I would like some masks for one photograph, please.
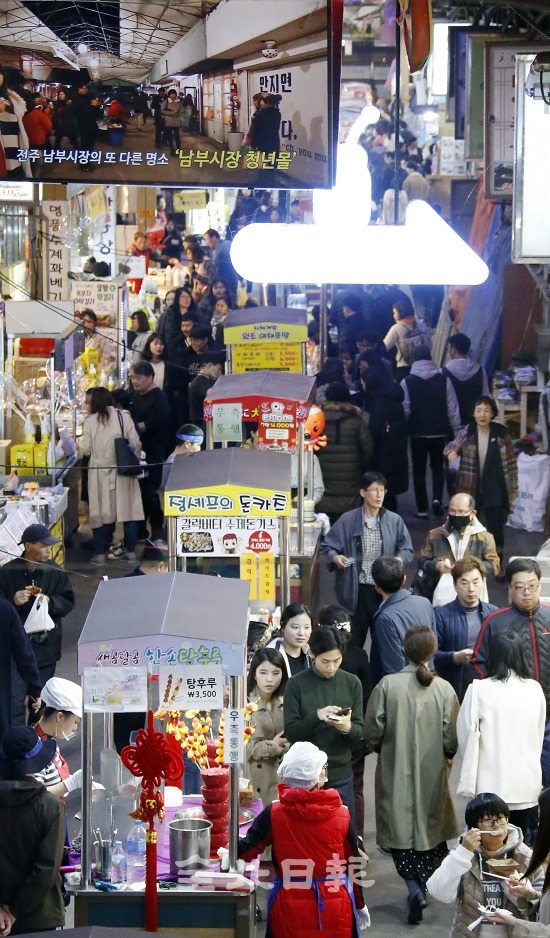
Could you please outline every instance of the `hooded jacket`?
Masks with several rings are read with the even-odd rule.
[[[247,861],[252,860],[271,844],[276,872],[283,880],[283,887],[277,893],[269,914],[268,933],[273,938],[293,938],[297,933],[302,938],[311,938],[318,935],[350,937],[354,934],[352,904],[346,886],[336,875],[339,867],[345,872],[345,861],[354,855],[355,837],[350,831],[350,819],[348,809],[343,806],[338,792],[333,789],[308,790],[288,787],[281,784],[279,788],[279,800],[268,807],[255,819],[245,838],[239,841],[239,856]],[[354,895],[357,907],[362,908],[364,903],[359,886],[354,883]],[[316,879],[316,888],[305,888],[304,881],[292,885],[291,876],[311,882]]]
[[[409,421],[409,435],[414,436],[446,436],[446,430],[440,431],[439,424],[443,427],[446,420],[456,435],[462,426],[458,401],[450,378],[446,378],[434,362],[430,360],[421,360],[413,363],[409,376],[401,381],[404,397],[403,405],[405,414]],[[416,396],[413,389],[415,379],[426,382],[430,381],[440,375],[442,388],[444,379],[445,397],[440,399],[438,394],[434,394],[430,384],[430,390],[425,389],[430,399],[430,408],[420,410],[415,401]],[[430,433],[430,423],[434,427]],[[438,386],[433,387],[438,391]],[[435,414],[433,408],[437,408]]]
[[[489,395],[489,386],[486,372],[479,363],[470,358],[459,358],[455,359],[449,359],[443,369],[443,373],[447,375],[451,381],[459,403],[461,421],[464,426],[473,419],[473,413],[475,402],[481,395]]]
[[[408,469],[407,428],[403,405],[404,396],[402,387],[394,380],[388,381],[384,377],[384,382],[379,388],[375,385],[367,408],[369,412],[369,427],[374,443],[374,453],[373,468],[383,474],[386,479],[388,491],[395,496],[408,490]]]
[[[530,613],[513,604],[491,613],[485,620],[478,637],[471,663],[481,678],[486,676],[486,663],[491,641],[495,634],[509,630],[516,632],[521,637],[528,665],[534,678],[541,684],[546,700],[547,712],[550,713],[550,605],[539,603]]]
[[[358,408],[349,403],[327,402],[322,407],[326,419],[325,430],[327,438],[327,446],[318,452],[324,485],[324,494],[317,506],[317,511],[332,514],[341,514],[359,506],[361,499],[359,493],[361,476],[371,467],[374,453],[374,446],[371,434],[364,421]]]
[[[48,930],[64,926],[64,907],[59,869],[62,861],[65,829],[65,812],[61,801],[48,792],[42,783],[26,776],[22,781],[0,781],[0,905],[7,904],[16,919],[15,927],[20,931]]]
[[[448,559],[452,566],[458,560],[468,556],[475,556],[484,564],[487,576],[500,574],[500,562],[493,535],[489,533],[475,515],[473,520],[468,524],[457,541],[448,523],[430,531],[419,555],[419,567],[413,586],[415,592],[432,600],[440,575],[435,567],[438,561]]]
[[[427,890],[433,898],[449,905],[456,901],[456,908],[450,938],[471,938],[472,934],[467,927],[480,916],[478,906],[487,904],[482,883],[481,870],[483,855],[478,849],[473,853],[459,844],[444,860],[440,866],[427,881]],[[513,825],[508,824],[508,834],[506,842],[495,858],[513,857],[518,863],[520,874],[524,873],[527,868],[532,851],[524,844],[521,830]],[[521,920],[523,914],[532,913],[534,906],[530,903],[525,903],[511,896],[504,887],[503,906]],[[534,888],[540,891],[545,877],[541,867],[529,879]],[[484,938],[483,934],[484,928],[482,923],[474,932],[479,938]],[[506,926],[501,926],[502,938],[510,934]],[[491,935],[495,935],[495,926],[491,924]],[[515,927],[513,931],[515,937],[516,931]]]

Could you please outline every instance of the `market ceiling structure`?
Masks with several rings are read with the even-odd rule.
[[[154,64],[200,20],[205,18],[222,0],[99,0],[3,0],[0,4],[0,61],[19,68],[18,58],[31,53],[34,58],[50,68],[86,69],[95,80],[120,77],[137,84],[146,78]],[[450,21],[468,21],[477,26],[495,25],[505,32],[521,32],[544,39],[550,37],[550,0],[433,0],[434,18]],[[395,0],[344,0],[344,38],[367,38],[369,25],[385,11],[385,17],[395,17]],[[276,0],[250,0],[251,6],[271,2]]]
[[[87,68],[93,76],[101,79],[118,73],[137,82],[146,77],[154,63],[197,23],[216,7],[221,0],[165,0],[158,2],[143,0],[102,0],[98,2],[75,0],[5,0],[0,5],[0,57],[4,60],[8,52],[19,54],[32,51],[33,55],[41,55],[42,61],[53,66],[69,65],[74,68]]]
[[[542,39],[550,38],[550,0],[502,0],[498,2],[491,0],[432,0],[433,17],[437,20],[445,20],[449,22],[469,22],[473,25],[482,27],[495,26],[505,31],[518,32],[527,32]],[[366,38],[370,21],[371,29],[383,10],[386,16],[392,15],[396,5],[395,0],[344,0],[344,37],[353,39],[355,35]]]

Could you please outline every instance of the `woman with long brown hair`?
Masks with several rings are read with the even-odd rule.
[[[425,895],[426,881],[448,853],[446,841],[459,835],[449,787],[450,762],[457,751],[456,721],[459,708],[458,698],[450,684],[433,673],[428,666],[437,649],[437,638],[430,627],[414,625],[405,633],[403,650],[408,663],[400,672],[385,676],[375,688],[368,703],[365,721],[365,737],[379,755],[375,778],[376,827],[378,846],[391,852],[398,873],[408,886],[408,922],[415,925],[422,920],[422,911],[426,904]]]
[[[93,537],[94,551],[91,562],[97,565],[105,564],[106,539],[112,532],[117,521],[123,523],[125,552],[120,559],[133,563],[136,561],[137,522],[144,519],[140,487],[136,477],[117,475],[115,439],[122,436],[128,440],[138,457],[141,452],[141,444],[131,416],[127,411],[116,409],[110,392],[105,388],[92,388],[90,402],[90,414],[84,419],[80,448],[81,455],[90,455],[88,475],[89,511]]]

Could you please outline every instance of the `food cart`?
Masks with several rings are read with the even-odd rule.
[[[227,347],[227,373],[234,374],[265,369],[306,374],[307,314],[305,310],[289,309],[277,307],[259,307],[253,309],[231,310],[227,315],[224,326],[224,343]]]
[[[282,602],[290,602],[289,564],[290,456],[282,453],[262,453],[234,448],[202,451],[194,454],[176,456],[165,491],[164,513],[167,519],[169,568],[174,569],[180,564],[185,567],[188,557],[225,557],[239,562],[239,576],[250,584],[250,596],[255,609],[270,603],[275,606],[275,554],[280,556]]]
[[[228,440],[239,441],[242,436],[242,423],[258,423],[258,440],[256,452],[276,451],[294,454],[298,462],[296,477],[296,511],[291,512],[290,537],[290,548],[293,579],[300,580],[301,601],[310,604],[315,587],[317,564],[317,547],[322,526],[314,519],[313,484],[313,448],[306,453],[304,428],[314,401],[315,378],[300,374],[286,374],[280,371],[263,370],[244,373],[220,376],[207,394],[204,406],[204,416],[206,423],[206,446],[211,449],[216,441],[226,445]],[[307,486],[309,498],[305,500],[304,491]]]
[[[248,610],[248,584],[238,581],[176,572],[118,579],[100,583],[78,643],[78,670],[83,682],[82,757],[83,778],[82,799],[82,884],[71,889],[75,897],[75,925],[143,927],[145,916],[145,891],[101,892],[93,886],[91,872],[91,830],[98,823],[96,804],[92,804],[93,740],[98,715],[103,716],[104,749],[100,754],[100,778],[115,806],[104,815],[112,826],[117,797],[124,790],[112,782],[120,759],[111,747],[113,714],[117,712],[155,710],[159,703],[159,668],[168,665],[175,675],[178,669],[197,676],[206,673],[205,666],[215,661],[229,681],[229,708],[241,710],[244,706],[245,656]],[[188,931],[202,938],[221,935],[230,938],[250,938],[255,932],[255,890],[244,893],[230,890],[198,889],[178,884],[174,889],[158,891],[158,930]],[[238,764],[230,764],[230,858],[235,862],[238,836]],[[111,838],[112,831],[106,830],[103,835]]]
[[[97,315],[97,327],[101,335],[108,339],[112,346],[117,378],[122,383],[126,380],[127,364],[126,346],[127,322],[129,313],[128,290],[125,276],[121,275],[115,279],[85,280],[70,280],[71,298],[74,302],[74,314],[76,319],[80,321],[83,311],[90,308]]]
[[[51,526],[59,522],[54,534],[61,537],[70,535],[78,526],[78,486],[80,472],[76,465],[75,442],[77,419],[83,420],[83,407],[75,385],[73,368],[75,359],[84,347],[83,329],[73,321],[73,303],[51,303],[8,301],[5,305],[5,316],[0,321],[0,432],[4,454],[1,460],[7,471],[9,466],[28,490],[36,489],[30,506],[41,522]]]

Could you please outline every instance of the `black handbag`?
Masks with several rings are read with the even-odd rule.
[[[124,427],[121,413],[117,409],[117,415],[119,422],[122,436],[115,439],[115,454],[117,470],[117,475],[134,477],[140,475],[142,471],[139,460],[135,453],[130,448],[129,442],[124,436]]]

